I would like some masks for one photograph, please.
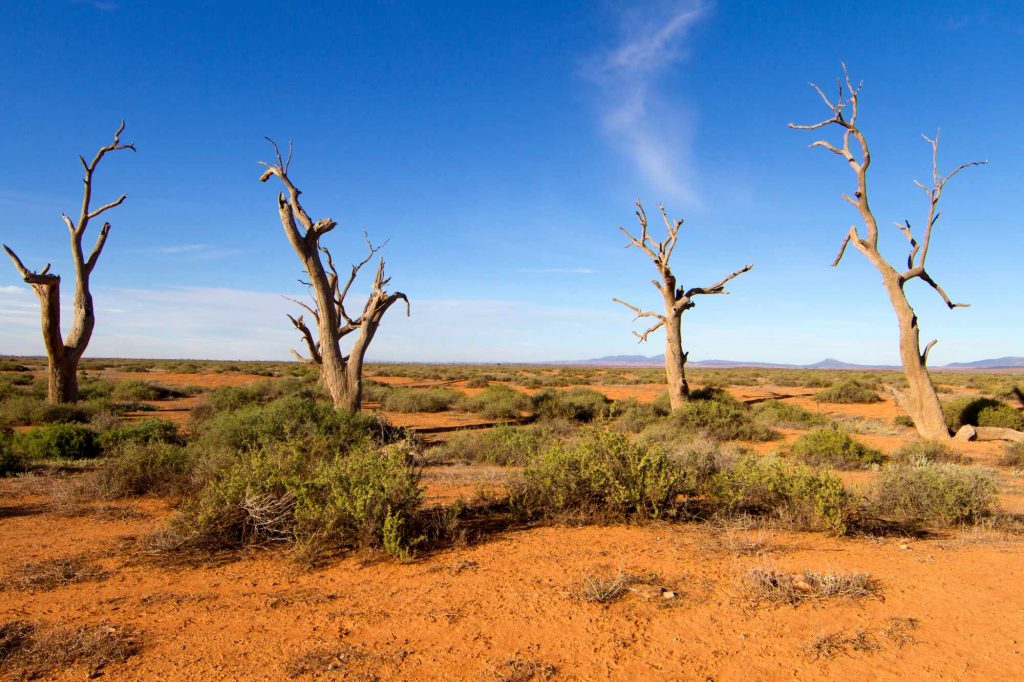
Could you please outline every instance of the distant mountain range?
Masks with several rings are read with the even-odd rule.
[[[803,365],[759,362],[753,361],[737,361],[712,359],[689,362],[687,366],[709,368],[751,367],[755,368],[810,369],[837,370],[869,370],[900,369],[895,365],[869,365],[850,363],[830,358],[815,363]],[[664,365],[664,354],[652,356],[636,355],[618,355],[582,360],[555,362],[549,364],[591,366],[630,367],[652,367]],[[1005,357],[969,362],[958,362],[932,368],[936,369],[1024,369],[1024,357]]]

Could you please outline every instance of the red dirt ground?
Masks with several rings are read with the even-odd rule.
[[[527,680],[514,674],[534,664],[538,680],[551,670],[558,680],[895,680],[899,679],[1018,680],[1024,663],[1024,545],[1021,538],[982,528],[942,531],[925,538],[832,538],[817,534],[703,524],[542,528],[497,532],[477,543],[401,562],[357,555],[312,571],[276,552],[254,552],[218,566],[171,567],[142,563],[131,541],[161,527],[174,513],[169,501],[149,498],[118,503],[77,502],[65,491],[83,476],[61,479],[28,476],[0,481],[0,554],[8,571],[26,562],[89,554],[110,576],[46,591],[23,591],[0,578],[0,623],[16,619],[63,624],[105,623],[141,631],[144,651],[124,664],[109,665],[104,676],[115,680],[306,679]],[[752,567],[799,571],[869,572],[881,583],[882,597],[776,606],[752,603],[741,589],[742,578]],[[481,489],[500,490],[508,468],[446,465],[423,471],[428,505],[472,498]],[[650,581],[675,593],[675,599],[647,598],[642,591],[607,605],[583,602],[571,596],[586,576],[620,571],[658,575]],[[743,400],[777,396],[816,410],[890,423],[897,410],[893,404],[822,406],[806,398],[812,390],[772,387],[732,389]],[[118,376],[170,385],[235,385],[264,378],[255,376],[147,373]],[[829,658],[814,654],[809,645],[822,635],[864,633],[873,650],[846,649]],[[1004,468],[998,470],[1002,508],[1024,513],[1024,478]],[[473,415],[387,415],[396,422],[411,426],[447,427],[471,423]],[[657,385],[591,387],[611,397],[652,400],[665,389]],[[891,433],[857,435],[865,442],[889,451],[914,438],[910,429],[891,429]],[[978,465],[994,466],[999,445],[970,443],[956,445]],[[202,397],[154,403],[159,412],[140,414],[176,419]],[[785,441],[747,445],[765,453],[797,437],[800,431],[784,430]],[[88,672],[80,668],[60,672],[52,679],[79,680]],[[873,472],[842,473],[851,485],[864,484]]]

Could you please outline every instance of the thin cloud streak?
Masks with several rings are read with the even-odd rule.
[[[664,194],[664,199],[700,206],[692,160],[694,116],[683,102],[663,96],[658,89],[659,78],[671,67],[686,58],[687,37],[698,22],[710,13],[710,5],[696,0],[673,0],[643,7],[624,14],[621,18],[623,36],[619,44],[607,52],[592,59],[583,70],[583,75],[595,84],[600,94],[598,107],[604,132],[623,155],[630,159],[647,181]]]

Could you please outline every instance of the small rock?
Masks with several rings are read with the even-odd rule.
[[[662,598],[666,600],[670,600],[675,598],[676,594],[672,591],[667,591],[667,590],[662,592]]]

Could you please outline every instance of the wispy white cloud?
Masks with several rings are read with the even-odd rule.
[[[284,296],[302,297],[300,290],[278,293],[219,288],[190,287],[161,290],[107,288],[93,292],[99,306],[97,326],[88,351],[90,356],[125,357],[181,357],[223,359],[288,359],[288,348],[305,348],[284,314],[296,312],[296,306]],[[402,308],[396,307],[387,314],[370,350],[371,360],[455,361],[550,360],[577,356],[579,340],[568,330],[615,330],[619,311],[537,304],[523,301],[456,299],[412,299],[412,316],[407,319]],[[37,303],[32,299],[0,291],[0,353],[37,355],[43,352]],[[365,295],[352,295],[351,308],[360,310]],[[71,311],[63,306],[66,319]],[[466,333],[469,324],[474,333]]]
[[[29,292],[31,290],[26,286],[8,285],[0,286],[0,293],[7,294],[20,294]]]
[[[189,260],[211,260],[238,255],[242,250],[235,249],[218,248],[212,245],[203,243],[189,244],[173,245],[158,247],[155,251],[160,254],[176,256]]]
[[[192,253],[209,249],[211,245],[199,243],[197,244],[188,244],[159,247],[155,250],[159,253],[172,254]]]
[[[664,0],[635,7],[619,16],[621,39],[613,48],[591,58],[584,67],[583,74],[598,87],[599,95],[598,107],[603,128],[612,142],[668,200],[699,204],[692,154],[694,114],[681,98],[667,96],[658,89],[660,79],[668,69],[684,60],[688,53],[688,37],[692,30],[711,10],[710,4],[699,0]]]

